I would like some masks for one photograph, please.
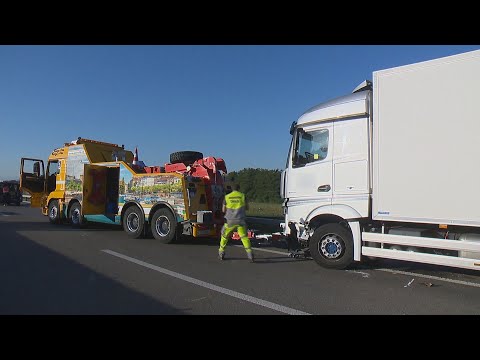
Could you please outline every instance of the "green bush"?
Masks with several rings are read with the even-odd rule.
[[[240,189],[246,195],[248,202],[253,202],[273,204],[281,205],[282,201],[280,194],[280,189],[281,171],[277,170],[259,169],[247,168],[237,172],[235,171],[228,174],[227,181],[240,184]]]

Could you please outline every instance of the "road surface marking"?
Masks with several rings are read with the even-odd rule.
[[[344,270],[347,272],[351,272],[361,274],[363,278],[367,278],[371,275],[370,274],[365,272],[353,270]]]
[[[288,256],[288,253],[286,252],[277,251],[273,250],[265,249],[251,246],[257,251],[260,251],[273,253],[283,255]],[[243,245],[234,245],[232,246],[239,247],[243,248]]]
[[[397,270],[382,268],[378,268],[376,269],[371,269],[374,271],[381,271],[393,273],[397,273],[405,275],[441,281],[475,287],[480,287],[480,283],[471,282],[451,279],[434,276],[419,274],[421,273],[408,272]],[[254,247],[255,251],[262,251],[267,252],[284,255],[288,256],[289,253],[272,250]],[[357,271],[349,270],[345,270],[348,272],[352,272],[361,274],[365,278],[369,276],[368,273]],[[243,245],[234,245],[234,246],[243,248]]]
[[[290,308],[284,306],[260,299],[244,294],[218,286],[166,269],[136,259],[116,252],[108,249],[101,250],[109,254],[148,268],[193,284],[207,288],[211,290],[249,302],[290,315],[311,315],[311,314],[298,310]]]
[[[479,283],[470,282],[445,278],[435,276],[427,275],[416,273],[389,269],[382,268],[378,269],[375,269],[375,270],[393,273],[397,273],[410,276],[414,276],[422,278],[448,282],[475,287],[480,287]]]

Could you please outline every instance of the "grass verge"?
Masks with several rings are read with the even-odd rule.
[[[246,211],[246,215],[250,217],[263,217],[276,218],[283,219],[283,209],[281,204],[267,203],[249,202],[249,210]]]

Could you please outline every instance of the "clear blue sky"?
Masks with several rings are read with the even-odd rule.
[[[204,155],[224,158],[229,172],[249,168],[283,169],[290,140],[289,127],[305,110],[321,102],[349,93],[364,79],[372,80],[373,71],[480,49],[480,45],[407,45],[382,46],[378,45],[278,45],[215,45],[209,46],[197,45],[107,46],[99,45],[45,46],[5,46],[0,46],[0,180],[18,178],[21,157],[47,159],[53,149],[79,137],[121,144],[132,151],[138,145],[140,159],[148,165],[162,165],[169,161],[169,153],[185,150],[201,151]]]

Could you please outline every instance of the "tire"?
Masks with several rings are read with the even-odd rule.
[[[129,237],[136,239],[141,237],[143,233],[144,225],[145,221],[143,213],[137,206],[131,206],[126,210],[122,220],[123,228]]]
[[[353,241],[351,232],[339,224],[333,223],[321,226],[316,229],[309,243],[309,249],[312,257],[321,267],[336,269],[344,269],[350,265],[353,261]]]
[[[69,218],[70,224],[74,227],[79,228],[83,226],[85,222],[83,217],[81,213],[81,207],[80,203],[76,202],[71,206],[71,207],[69,211]]]
[[[169,209],[165,208],[159,208],[154,214],[151,221],[151,232],[155,239],[162,243],[172,243],[175,239],[177,224],[175,219],[172,213]]]
[[[48,216],[50,223],[55,224],[61,223],[60,222],[60,213],[58,200],[53,200],[49,203],[48,208]]]
[[[203,158],[203,153],[194,151],[181,151],[179,152],[175,152],[170,154],[170,163],[174,164],[177,163],[181,163],[190,164],[198,160]]]

